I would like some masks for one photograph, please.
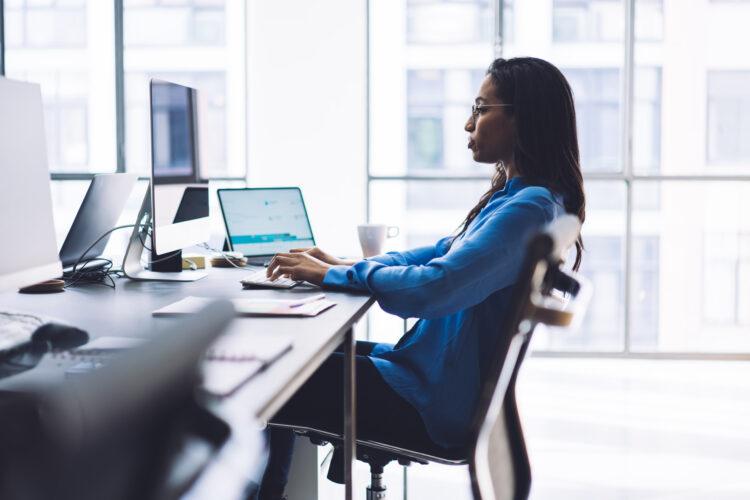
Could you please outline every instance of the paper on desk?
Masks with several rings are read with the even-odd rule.
[[[289,300],[290,299],[232,299],[236,314],[242,316],[272,316],[309,317],[314,316],[337,304],[326,298],[324,294],[317,295]],[[199,311],[214,299],[202,297],[189,296],[152,312],[153,316],[169,316],[195,313]]]

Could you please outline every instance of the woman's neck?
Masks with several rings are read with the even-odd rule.
[[[512,162],[508,162],[503,164],[506,174],[506,178],[509,180],[515,177],[519,176],[519,174],[514,165]]]

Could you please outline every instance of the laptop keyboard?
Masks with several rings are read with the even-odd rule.
[[[241,282],[244,288],[260,287],[269,288],[289,289],[299,284],[300,282],[292,280],[288,278],[282,277],[277,278],[275,281],[271,281],[266,275],[266,268],[253,272],[245,277]]]

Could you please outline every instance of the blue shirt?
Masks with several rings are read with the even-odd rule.
[[[465,446],[482,383],[481,375],[489,365],[499,326],[506,315],[511,291],[521,267],[527,239],[564,211],[561,198],[543,187],[529,185],[519,176],[507,181],[504,189],[494,194],[461,237],[454,241],[452,236],[441,239],[434,245],[403,252],[392,252],[361,261],[352,266],[335,266],[327,272],[322,284],[370,292],[386,312],[405,318],[411,317],[422,318],[396,345],[378,344],[371,354],[371,359],[387,383],[402,397],[418,410],[433,441],[446,448]]]

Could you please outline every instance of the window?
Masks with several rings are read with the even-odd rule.
[[[407,0],[407,40],[408,44],[455,43],[474,43],[478,42],[491,43],[492,31],[491,11],[492,7],[490,0]]]
[[[534,0],[504,3],[503,46],[491,46],[499,37],[478,30],[458,36],[436,22],[423,32],[413,28],[427,9],[465,8],[473,13],[460,21],[494,27],[491,17],[501,3],[410,1],[399,3],[373,0],[371,4],[369,205],[372,222],[402,222],[400,238],[389,242],[396,248],[428,244],[453,231],[489,184],[491,167],[474,164],[467,153],[463,128],[471,101],[495,52],[507,57],[532,55],[549,60],[563,70],[572,87],[577,110],[579,142],[587,196],[587,219],[583,229],[585,252],[581,271],[598,289],[579,333],[566,338],[538,335],[535,348],[561,352],[687,353],[750,352],[747,336],[750,298],[747,219],[750,177],[750,56],[740,48],[750,45],[750,34],[741,20],[750,16],[750,2],[704,2],[702,9],[666,9],[662,0],[635,0],[635,16],[629,19],[625,0]],[[373,338],[398,339],[398,324],[377,317],[371,322]],[[406,33],[402,38],[392,27],[402,18]],[[626,25],[633,29],[634,40],[625,40]],[[624,58],[632,42],[632,60]],[[477,22],[478,12],[489,17]],[[633,93],[624,92],[627,83]]]
[[[5,0],[0,3],[3,10],[4,45],[0,46],[0,60],[8,77],[40,83],[43,97],[58,241],[65,235],[93,174],[103,172],[128,171],[146,175],[150,168],[148,80],[154,76],[196,87],[200,96],[199,121],[201,164],[204,176],[225,179],[220,182],[212,182],[212,187],[243,185],[246,174],[245,143],[246,82],[245,77],[245,2],[222,0],[92,0]],[[145,191],[145,182],[140,182],[123,216],[123,224],[135,217]],[[112,249],[125,247],[124,235],[113,234],[109,245]],[[218,217],[213,231],[222,232],[221,221]],[[124,83],[124,93],[117,92],[120,77]],[[121,20],[123,31],[115,30]]]
[[[622,36],[622,12],[620,0],[554,0],[553,7],[553,40],[559,42],[621,41]]]
[[[590,172],[603,171],[617,171],[621,169],[620,158],[620,149],[621,131],[620,120],[619,69],[601,68],[585,69],[562,69],[575,95],[577,123],[581,163],[583,169]]]
[[[750,71],[711,71],[708,75],[708,162],[712,164],[746,164],[750,163],[750,111]]]
[[[49,165],[52,172],[73,173],[111,172],[116,170],[115,67],[113,63],[114,44],[113,3],[90,0],[46,1],[17,0],[5,2],[5,68],[7,77],[40,83],[44,102]]]
[[[408,143],[407,172],[417,173],[421,170],[469,170],[473,162],[466,154],[466,142],[459,129],[469,116],[471,106],[466,104],[474,99],[467,96],[473,96],[484,77],[484,70],[449,70],[439,69],[423,70],[408,70],[407,77],[407,111]]]
[[[145,3],[138,0],[124,0],[124,51],[126,126],[126,156],[129,170],[146,173],[150,164],[149,133],[149,79],[156,78],[172,81],[198,89],[199,101],[199,132],[201,139],[200,162],[204,177],[240,177],[244,175],[245,111],[244,40],[241,32],[244,26],[241,3],[212,0],[159,0]]]

